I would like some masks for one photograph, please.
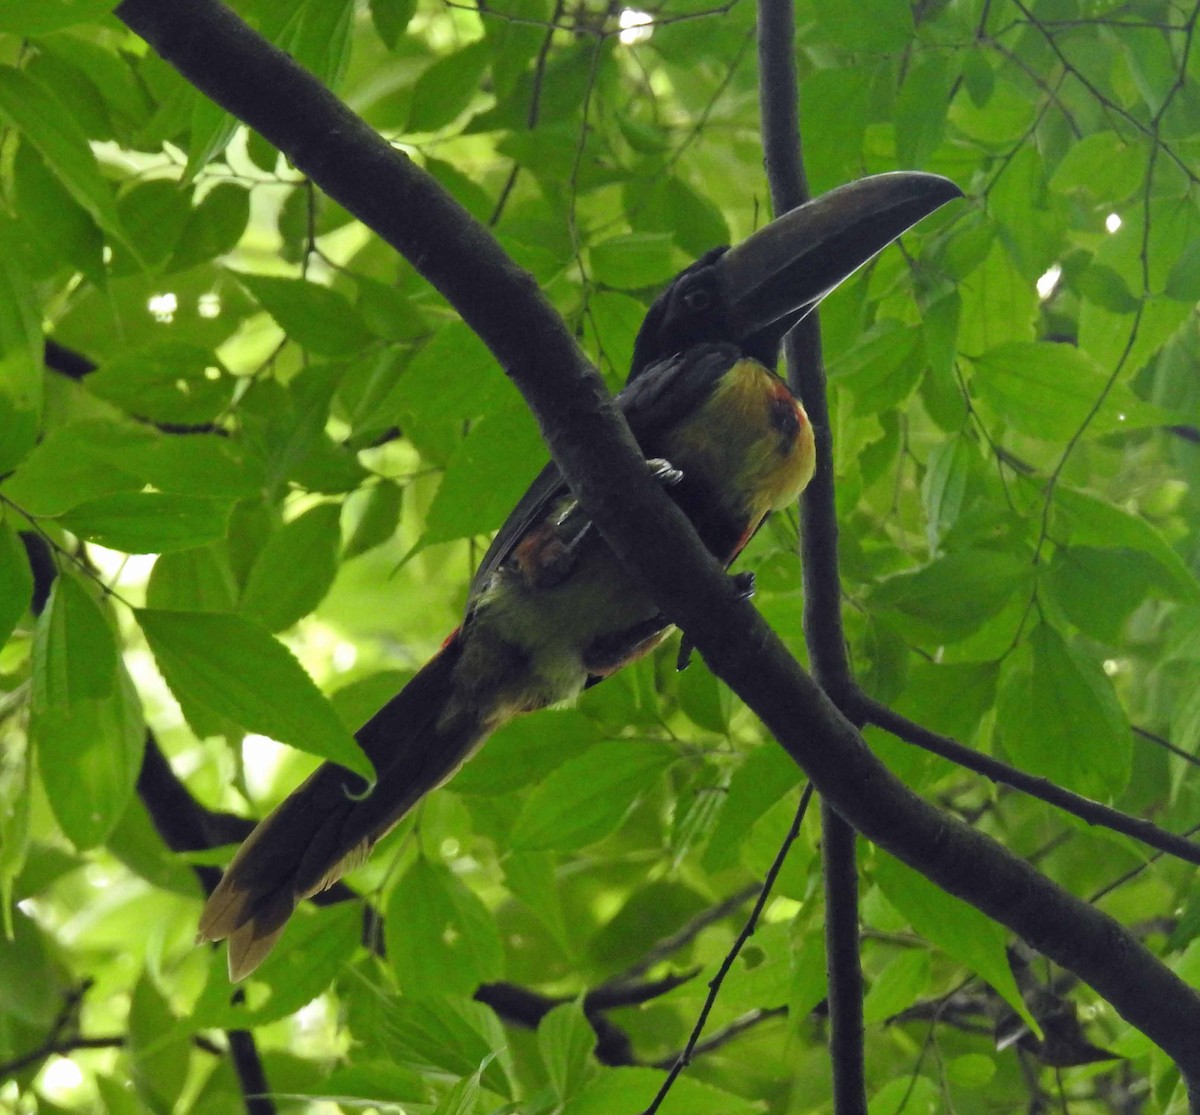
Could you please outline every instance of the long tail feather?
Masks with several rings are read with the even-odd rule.
[[[454,668],[460,658],[461,642],[454,637],[420,672],[358,732],[357,739],[376,767],[378,781],[373,791],[364,798],[365,782],[339,765],[325,764],[259,824],[242,845],[206,905],[199,922],[198,940],[229,940],[230,977],[236,981],[253,971],[269,952],[299,902],[334,883],[345,872],[363,860],[372,848],[421,798],[455,772],[484,734],[477,721],[459,716],[448,725],[442,715],[451,695]]]

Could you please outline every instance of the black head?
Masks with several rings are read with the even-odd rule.
[[[678,274],[651,305],[640,328],[635,342],[630,375],[630,380],[651,365],[702,343],[728,341],[733,333],[723,303],[723,296],[716,266],[718,260],[728,251],[728,247],[719,247],[709,251]]]
[[[733,343],[745,355],[773,368],[784,335],[840,283],[902,233],[946,202],[963,195],[955,184],[939,176],[914,171],[876,175],[840,187],[786,213],[733,248],[715,248],[679,274],[648,310],[635,343],[630,380],[653,364],[702,343]]]

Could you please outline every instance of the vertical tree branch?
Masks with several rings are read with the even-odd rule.
[[[227,1035],[232,1060],[244,1099],[247,1115],[275,1115],[277,1109],[269,1094],[269,1086],[253,1036],[250,1032],[241,1030],[228,1030]]]
[[[815,678],[845,713],[854,687],[841,626],[836,517],[831,435],[818,314],[814,310],[794,329],[785,343],[789,384],[805,403],[816,438],[816,473],[801,501],[805,637]],[[826,924],[828,993],[834,1109],[839,1115],[858,1115],[866,1111],[862,1001],[863,987],[860,952],[855,832],[823,799],[821,811]],[[808,201],[810,193],[803,164],[796,75],[794,10],[790,0],[760,0],[758,14],[761,122],[765,163],[775,215]]]

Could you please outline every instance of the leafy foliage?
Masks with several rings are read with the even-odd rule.
[[[640,1112],[687,1034],[794,812],[798,771],[699,661],[677,676],[672,648],[589,691],[577,706],[509,725],[348,879],[385,921],[361,949],[357,904],[304,912],[236,1004],[220,958],[192,947],[200,894],[192,870],[242,831],[222,811],[261,817],[313,764],[256,733],[366,770],[349,736],[454,627],[479,549],[546,458],[532,421],[485,349],[415,272],[159,59],[94,0],[0,1],[0,516],[0,796],[0,1099],[19,1110],[228,1111],[243,1102],[220,1030],[251,1030],[281,1108],[329,1097],[440,1112]],[[797,0],[804,153],[813,191],[899,165],[947,173],[969,194],[862,271],[821,310],[833,410],[847,631],[857,676],[871,694],[938,732],[1179,832],[1200,814],[1200,331],[1200,103],[1192,8],[1167,3],[997,0]],[[480,10],[416,0],[239,0],[236,9],[429,170],[536,278],[614,386],[623,380],[640,316],[661,282],[712,245],[742,237],[765,219],[751,7],[669,0],[622,36],[615,8],[557,0],[499,0]],[[1088,990],[1015,949],[998,927],[868,846],[861,849],[870,1110],[1024,1110],[1061,1088],[1076,1113],[1125,1110],[1148,1088],[1156,1111],[1185,1110],[1178,1072]],[[709,1025],[719,1051],[698,1058],[662,1112],[828,1111],[818,830],[810,819],[784,865],[759,930],[734,964]],[[1200,985],[1200,919],[1193,868],[1046,808],[874,730],[869,742],[906,781],[1124,921],[1190,983]],[[763,612],[797,650],[802,646],[794,525],[786,515],[747,552]],[[140,765],[145,747],[164,750],[191,797],[170,798]]]

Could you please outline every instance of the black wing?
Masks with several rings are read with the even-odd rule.
[[[679,423],[708,397],[716,383],[741,355],[735,346],[726,344],[705,344],[659,362],[641,373],[615,398],[643,452],[652,457],[659,433]],[[552,460],[539,474],[518,502],[491,543],[472,581],[468,598],[472,600],[529,529],[570,493],[569,489],[556,464]]]

